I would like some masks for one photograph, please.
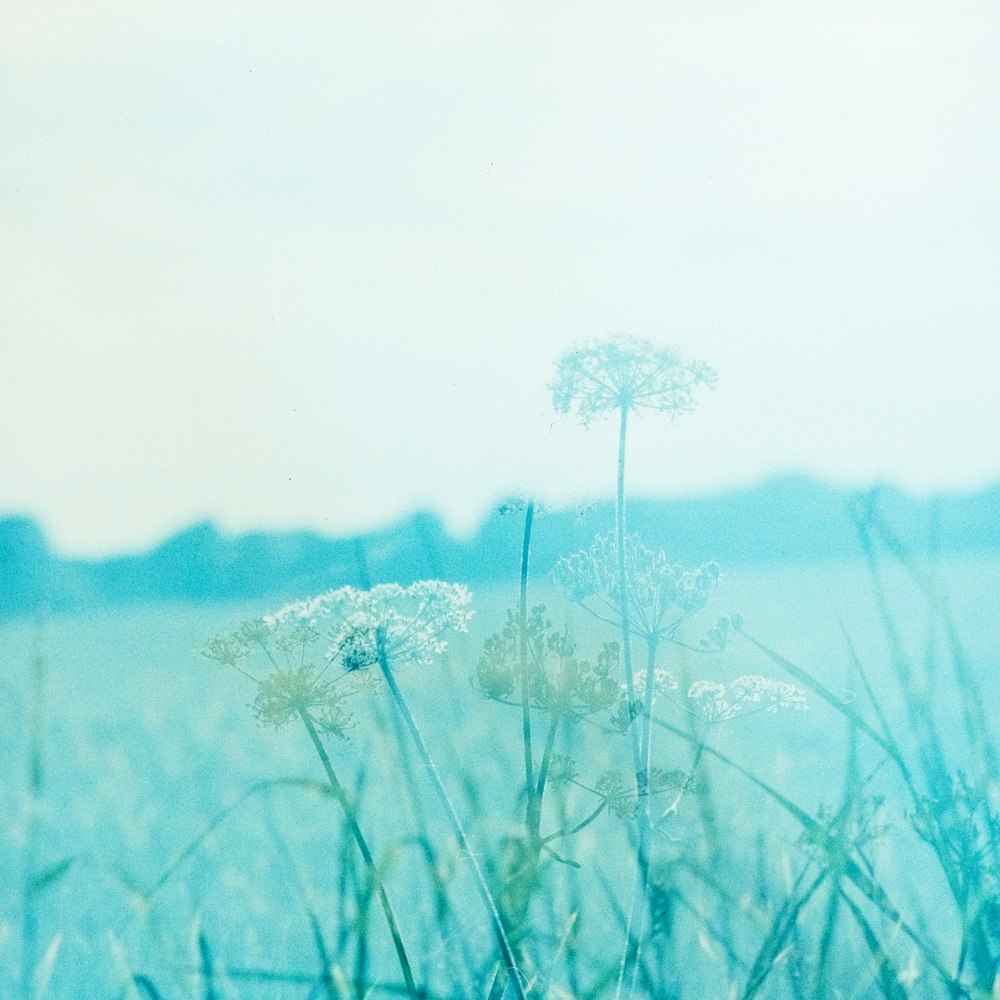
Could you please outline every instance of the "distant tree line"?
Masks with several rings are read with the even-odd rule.
[[[39,613],[167,602],[214,603],[289,598],[339,585],[438,578],[477,584],[508,579],[519,558],[521,526],[514,502],[497,507],[469,539],[453,538],[435,513],[417,513],[381,531],[350,537],[333,538],[307,531],[228,535],[207,521],[188,527],[149,552],[89,560],[65,558],[53,552],[39,524],[28,516],[0,518],[0,617],[22,617]],[[633,501],[629,527],[687,564],[714,558],[730,568],[743,564],[810,562],[855,558],[860,553],[851,510],[855,494],[802,477],[782,477],[751,488],[708,497]],[[914,551],[949,553],[1000,549],[1000,485],[971,494],[916,497],[887,487],[877,491],[879,512],[901,541]],[[613,505],[605,501],[577,508],[546,512],[536,526],[533,545],[533,572],[546,575],[561,556],[613,527]]]

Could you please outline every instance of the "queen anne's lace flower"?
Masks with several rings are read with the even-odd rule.
[[[278,669],[260,681],[253,706],[254,716],[261,726],[279,728],[296,719],[300,709],[309,712],[320,730],[335,733],[343,738],[355,722],[345,703],[357,690],[353,687],[345,688],[323,678],[320,670],[313,666],[307,665],[302,667]]]
[[[674,676],[667,670],[663,668],[655,668],[653,672],[652,685],[652,699],[655,703],[657,698],[669,692],[677,690],[678,683]],[[634,674],[633,684],[635,692],[644,692],[646,688],[648,673],[647,669],[643,668]],[[621,684],[621,690],[625,691],[627,685]]]
[[[260,725],[281,727],[305,712],[320,730],[345,738],[354,721],[346,706],[347,699],[378,682],[378,676],[365,670],[378,663],[381,650],[391,663],[428,662],[446,647],[444,636],[448,631],[465,631],[472,614],[470,593],[465,586],[437,581],[422,581],[406,587],[388,583],[365,591],[344,587],[286,605],[273,614],[246,622],[232,633],[212,639],[202,651],[206,657],[241,671],[258,685],[253,711]],[[247,669],[244,662],[255,656],[271,670],[260,678]],[[338,662],[343,673],[329,669]]]
[[[339,660],[347,672],[363,669],[378,662],[379,641],[388,660],[395,664],[412,661],[428,663],[448,645],[443,637],[449,632],[466,632],[472,615],[470,590],[463,585],[438,581],[419,581],[406,587],[396,584],[383,584],[364,591],[347,586],[302,601],[292,602],[264,620],[273,626],[286,626],[292,623],[306,623],[329,641],[327,655],[330,660]]]
[[[784,709],[805,710],[807,705],[805,692],[800,688],[789,683],[757,675],[743,675],[727,684],[718,681],[700,680],[692,683],[688,691],[688,697],[700,710],[709,722],[724,721],[752,711],[765,711],[774,714]]]
[[[719,566],[711,561],[691,571],[670,561],[663,551],[647,548],[634,534],[625,538],[626,593],[630,625],[635,633],[646,636],[666,634],[683,619],[704,607],[721,578]],[[613,533],[597,537],[591,547],[559,560],[553,572],[554,582],[569,598],[601,618],[606,612],[618,617],[621,613],[621,592],[616,537]]]
[[[320,634],[312,627],[294,619],[278,621],[271,617],[248,620],[230,634],[213,638],[202,650],[203,655],[223,665],[235,668],[257,684],[257,693],[252,706],[255,718],[261,726],[279,728],[306,714],[318,730],[346,739],[355,722],[347,704],[350,698],[371,686],[370,676],[348,677],[344,674],[330,676],[326,665],[317,664],[313,647],[320,642]],[[260,664],[269,668],[267,673],[257,676]]]
[[[674,350],[657,346],[645,340],[622,336],[567,352],[558,360],[556,377],[551,386],[554,407],[558,412],[567,413],[574,407],[583,425],[610,412],[646,408],[674,415],[694,409],[694,392],[700,386],[711,386],[717,377],[715,371],[703,363],[688,360]]]

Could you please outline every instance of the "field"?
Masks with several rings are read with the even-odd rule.
[[[5,626],[0,633],[0,691],[5,707],[0,763],[7,778],[0,790],[0,996],[59,998],[331,997],[403,994],[391,940],[314,750],[302,728],[262,729],[252,719],[253,683],[197,654],[209,639],[269,607],[149,607]],[[850,720],[870,722],[908,762],[919,761],[928,735],[914,711],[931,705],[946,773],[980,782],[982,746],[965,738],[964,699],[936,598],[932,599],[889,559],[883,585],[899,644],[894,653],[866,564],[728,568],[705,617],[740,611],[744,628],[720,653],[668,650],[661,660],[680,681],[677,698],[658,702],[656,716],[690,735],[656,729],[656,764],[687,776],[653,844],[649,936],[639,964],[639,990],[675,996],[946,996],[944,973],[985,997],[982,948],[1000,943],[989,925],[971,945],[972,902],[956,907],[941,849],[914,833],[915,805],[890,758]],[[472,625],[434,663],[401,665],[398,677],[505,915],[527,914],[528,931],[506,923],[535,990],[553,997],[613,994],[633,877],[635,825],[607,808],[520,884],[513,859],[524,845],[521,710],[486,699],[470,682],[485,641],[519,600],[516,584],[474,596]],[[485,995],[499,960],[466,862],[382,686],[358,696],[349,741],[327,737],[330,756],[354,803],[395,907],[420,989],[441,996]],[[995,556],[943,559],[935,573],[988,719],[999,704]],[[753,640],[808,671],[842,707],[807,689],[808,710],[750,713],[697,730],[681,697],[692,681],[755,674],[800,683]],[[621,737],[587,720],[560,727],[554,750],[575,759],[581,785],[553,780],[541,824],[546,831],[573,824],[594,810],[593,782],[628,756]],[[568,627],[584,656],[615,635],[540,582],[531,586],[530,603],[544,602],[556,628]],[[851,815],[840,856],[788,808],[788,802],[834,831],[838,816]],[[850,879],[847,858],[867,872],[878,898]],[[905,691],[894,666],[903,652],[915,674]],[[886,719],[880,724],[855,664],[855,655]],[[993,888],[991,873],[975,881],[987,903]],[[749,777],[711,753],[714,749],[747,770]],[[981,845],[985,873],[995,845]],[[695,737],[710,748],[696,758]]]

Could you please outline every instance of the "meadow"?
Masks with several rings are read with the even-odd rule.
[[[544,567],[531,563],[532,542],[546,527],[532,499],[506,505],[523,525],[521,555],[504,584],[473,594],[461,580],[370,581],[364,545],[357,546],[357,583],[272,606],[154,606],[9,625],[0,634],[4,728],[0,988],[11,997],[217,1000],[221,998],[612,998],[994,998],[1000,995],[1000,765],[992,709],[997,703],[996,556],[920,554],[900,542],[872,494],[853,499],[859,558],[838,563],[731,566],[682,566],[629,530],[626,467],[628,421],[645,410],[675,418],[716,378],[709,367],[635,338],[617,338],[563,354],[551,387],[555,409],[584,423],[614,414],[619,424],[614,525]]]
[[[1,688],[4,706],[0,903],[0,995],[69,998],[341,997],[404,994],[390,941],[318,761],[301,730],[259,728],[248,707],[254,693],[246,679],[198,655],[206,640],[269,608],[172,606],[5,625],[0,635]],[[890,733],[915,771],[927,738],[908,713],[908,699],[932,706],[949,776],[980,780],[982,747],[970,746],[941,609],[946,594],[965,658],[987,710],[1000,703],[996,667],[995,556],[948,558],[935,567],[940,589],[932,599],[892,557],[882,554],[883,586],[895,633],[879,611],[871,568],[864,562],[727,569],[709,610],[742,613],[744,632],[808,672],[841,700],[841,710],[809,690],[807,711],[750,714],[712,725],[707,745],[747,770],[751,778],[706,752],[656,849],[655,917],[643,972],[647,993],[666,996],[947,996],[949,988],[931,961],[956,974],[968,936],[935,848],[915,833],[913,801],[887,753],[851,723],[852,715]],[[518,708],[488,701],[471,683],[484,644],[518,600],[517,583],[473,595],[473,621],[434,664],[400,668],[400,681],[502,902],[530,908],[532,929],[523,946],[541,996],[611,995],[628,903],[634,825],[609,808],[543,863],[525,901],[503,898],[517,851],[524,804],[520,783],[521,723]],[[360,694],[349,740],[330,739],[329,752],[357,807],[397,908],[420,987],[437,996],[483,996],[499,964],[464,858],[395,722],[384,685]],[[751,672],[796,680],[742,634],[718,653],[673,653],[667,662],[677,677],[728,679]],[[627,757],[623,743],[585,721],[563,727],[557,745],[590,781]],[[544,603],[552,620],[592,646],[608,632],[544,581],[531,583],[530,602]],[[567,782],[555,787],[543,821],[548,829],[588,815],[595,796]],[[664,731],[656,749],[663,767],[686,771],[694,758],[689,741]],[[837,853],[753,777],[831,830],[850,813]],[[882,894],[873,900],[844,874],[846,858],[859,862]],[[903,650],[915,673],[912,690],[902,689],[892,659]],[[670,702],[656,714],[687,730],[683,711]],[[972,809],[978,844],[993,827]],[[991,881],[996,871],[989,852],[976,862]],[[958,979],[970,986],[969,958]]]

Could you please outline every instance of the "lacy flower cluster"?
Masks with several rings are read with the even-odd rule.
[[[405,587],[397,584],[383,584],[364,591],[347,586],[287,605],[263,621],[276,626],[298,623],[317,630],[329,643],[326,655],[331,661],[339,660],[346,671],[352,672],[377,664],[380,648],[390,665],[413,661],[426,664],[446,648],[445,635],[450,632],[466,632],[473,613],[471,592],[464,585],[430,580],[417,582]]]
[[[743,675],[728,683],[706,680],[695,681],[689,688],[688,696],[708,722],[725,721],[753,711],[776,713],[784,709],[802,711],[807,708],[806,694],[801,688],[789,683],[757,675]]]
[[[465,632],[472,615],[471,594],[465,586],[439,581],[421,581],[406,587],[393,584],[381,585],[365,591],[344,587],[288,604],[275,613],[243,623],[236,631],[213,639],[201,651],[207,658],[236,669],[258,685],[253,710],[260,725],[278,727],[305,716],[321,730],[345,738],[355,721],[346,704],[348,698],[378,683],[378,672],[367,670],[383,657],[386,667],[406,662],[428,663],[445,648],[447,632]]]
[[[713,386],[717,375],[707,364],[688,360],[674,350],[656,346],[649,342],[630,337],[619,337],[567,352],[558,360],[556,377],[551,386],[554,409],[563,414],[575,409],[580,420],[586,426],[595,418],[614,412],[649,409],[674,415],[694,409],[696,388]]]
[[[575,645],[565,630],[557,629],[545,615],[545,605],[532,608],[525,621],[524,645],[529,701],[534,708],[556,714],[580,719],[611,708],[621,698],[620,685],[615,676],[619,668],[619,648],[617,643],[605,643],[592,661],[578,656]],[[521,625],[517,614],[510,610],[504,628],[487,639],[474,676],[474,684],[487,697],[496,701],[520,703],[524,695],[524,679],[521,660]]]
[[[633,534],[625,541],[625,595],[628,602],[628,615],[633,631],[642,636],[666,636],[683,620],[706,605],[722,576],[718,565],[711,561],[691,571],[670,561],[663,551],[648,548]],[[616,535],[611,533],[596,538],[590,548],[559,560],[553,572],[554,582],[568,598],[603,620],[617,621],[621,614],[622,597]]]

